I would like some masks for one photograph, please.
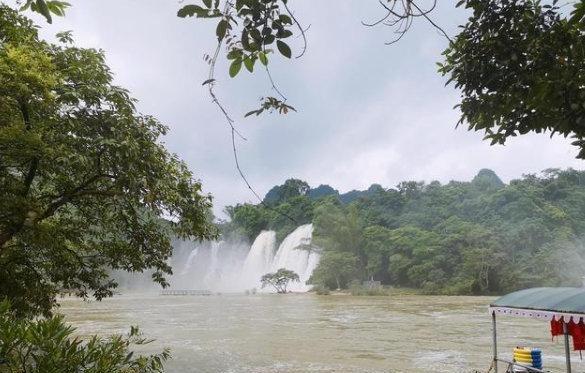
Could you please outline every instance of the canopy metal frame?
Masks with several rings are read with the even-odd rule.
[[[496,312],[493,310],[491,310],[492,322],[492,343],[493,363],[494,372],[498,373],[498,362],[502,362],[507,364],[509,366],[517,366],[522,367],[526,369],[530,372],[541,373],[546,373],[546,371],[542,370],[512,361],[505,360],[498,357],[497,330]],[[570,354],[570,348],[568,326],[568,322],[563,320],[563,326],[564,342],[566,365],[566,373],[572,373]]]
[[[585,286],[580,288],[535,288],[522,290],[503,296],[490,304],[490,313],[492,318],[493,356],[492,364],[494,371],[498,373],[498,362],[502,362],[512,366],[521,366],[531,372],[541,373],[545,371],[499,358],[497,344],[497,315],[524,317],[548,321],[554,320],[561,321],[563,326],[564,343],[566,366],[566,373],[572,373],[570,353],[569,329],[568,325],[571,321],[577,323],[585,321]]]

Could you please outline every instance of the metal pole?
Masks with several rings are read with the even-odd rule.
[[[568,323],[563,320],[563,329],[565,346],[566,364],[566,371],[567,373],[571,373],[571,368],[570,351],[569,340]]]
[[[498,373],[498,364],[497,357],[498,359],[497,348],[497,335],[496,322],[496,318],[495,311],[492,311],[492,322],[493,342],[493,359],[494,373]]]

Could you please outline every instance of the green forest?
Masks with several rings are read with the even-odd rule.
[[[537,286],[578,286],[585,272],[585,170],[549,169],[504,183],[493,171],[484,168],[470,181],[433,182],[404,181],[393,187],[373,184],[367,189],[341,193],[330,185],[313,186],[292,177],[259,198],[254,170],[266,166],[264,177],[274,177],[291,153],[309,147],[286,124],[276,132],[260,131],[244,124],[288,114],[300,133],[320,141],[304,160],[319,161],[327,168],[341,164],[352,183],[360,181],[351,168],[337,159],[325,163],[323,155],[337,154],[322,146],[348,136],[361,149],[391,149],[399,141],[413,148],[442,143],[436,154],[455,148],[432,137],[425,122],[447,133],[453,125],[435,98],[456,93],[455,112],[461,126],[480,133],[495,146],[519,135],[547,133],[571,139],[577,158],[585,159],[585,0],[559,4],[557,0],[463,0],[452,3],[457,8],[437,13],[438,1],[398,0],[373,1],[379,17],[369,21],[351,5],[311,3],[305,14],[289,0],[200,0],[172,5],[170,13],[157,1],[101,3],[54,0],[0,0],[0,373],[163,373],[168,362],[170,371],[341,371],[389,371],[401,359],[413,363],[400,371],[411,371],[444,362],[480,355],[482,338],[472,351],[451,349],[439,352],[436,339],[426,346],[429,334],[451,336],[452,329],[424,329],[410,318],[421,312],[421,306],[392,314],[388,306],[401,307],[399,298],[357,307],[354,298],[315,308],[312,296],[258,296],[226,297],[197,289],[190,266],[221,247],[210,244],[218,239],[252,242],[262,230],[274,230],[278,243],[302,224],[313,224],[312,242],[296,248],[320,253],[320,263],[301,275],[284,266],[258,277],[260,284],[284,295],[289,284],[304,279],[322,291],[352,289],[366,281],[378,281],[387,288],[431,294],[463,295],[496,294]],[[194,294],[215,295],[194,300],[123,293],[116,274],[143,274],[162,287],[174,286],[173,280],[181,277]],[[345,27],[337,35],[333,26],[343,24],[345,14],[368,29],[379,25],[390,31],[381,55],[371,54],[372,41]],[[450,89],[429,96],[410,93],[404,104],[396,101],[391,86],[406,97],[409,87],[433,84],[424,71],[429,62]],[[427,38],[401,40],[425,53],[393,52],[390,46],[407,34],[416,21],[443,37],[442,44]],[[258,202],[226,206],[226,221],[217,221],[213,208],[242,189]],[[207,255],[192,246],[183,266],[171,265],[178,241],[212,246]],[[446,311],[430,297],[420,297],[432,313],[476,312],[478,307],[466,302]],[[241,280],[219,270],[216,254],[215,272],[201,283],[210,287],[224,275],[231,283]],[[319,57],[320,48],[310,43],[330,34],[332,48]],[[173,351],[142,334],[134,322],[144,325],[163,343],[172,344]],[[458,333],[457,339],[475,338],[478,325],[472,316],[471,333]],[[416,170],[419,162],[403,152],[404,167]],[[242,76],[259,77],[268,91],[257,101],[258,81]],[[477,148],[469,146],[454,154],[466,161]],[[312,60],[300,70],[292,71],[306,51]],[[565,167],[571,163],[547,153],[548,162]],[[408,341],[399,334],[417,331],[424,337]],[[214,137],[214,128],[227,129],[225,142]],[[417,111],[421,103],[433,103],[428,116]],[[80,300],[114,298],[88,307]],[[506,166],[487,156],[480,158],[502,170]],[[524,164],[512,156],[503,158],[517,169]],[[249,147],[242,146],[249,132],[257,134]],[[390,125],[405,136],[386,137]],[[379,105],[397,109],[374,115]],[[228,169],[222,164],[226,154],[234,161]],[[226,267],[237,274],[241,262]],[[355,329],[353,319],[370,324]],[[232,77],[242,79],[238,86],[228,83]],[[129,333],[123,335],[119,325],[128,325]],[[410,74],[404,65],[420,66]],[[158,34],[144,33],[141,23]],[[278,163],[259,163],[273,157]]]
[[[343,194],[326,184],[313,189],[304,181],[293,179],[271,189],[260,204],[239,204],[225,209],[231,220],[222,224],[223,235],[242,234],[252,241],[261,230],[273,229],[280,241],[300,224],[314,223],[314,238],[310,250],[319,250],[322,254],[321,261],[310,280],[313,284],[334,289],[348,287],[352,281],[375,280],[391,286],[420,289],[429,294],[495,294],[535,286],[577,285],[584,274],[585,252],[583,241],[585,226],[585,171],[549,169],[537,175],[530,174],[506,184],[491,170],[483,169],[469,182],[452,181],[446,184],[435,181],[429,183],[409,181],[399,183],[394,189],[375,184],[364,191],[353,191]]]

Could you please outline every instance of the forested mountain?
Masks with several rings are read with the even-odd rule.
[[[493,171],[484,169],[470,182],[452,181],[444,185],[436,181],[428,183],[409,181],[388,189],[375,184],[365,191],[354,191],[344,194],[325,184],[313,189],[301,180],[291,179],[271,190],[262,205],[243,204],[226,208],[231,220],[223,226],[224,235],[239,231],[251,240],[263,229],[274,229],[280,240],[299,224],[314,223],[313,249],[322,251],[322,259],[312,278],[313,283],[333,288],[345,287],[353,280],[375,279],[389,285],[419,288],[430,293],[463,294],[485,294],[502,292],[530,286],[576,284],[585,273],[585,171],[549,169],[539,175],[526,175],[505,185]]]

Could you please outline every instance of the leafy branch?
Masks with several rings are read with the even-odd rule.
[[[71,4],[67,2],[63,1],[55,0],[27,0],[21,5],[20,9],[21,11],[30,9],[31,11],[36,12],[44,16],[46,20],[49,24],[52,23],[52,14],[59,16],[65,16],[65,11]],[[18,0],[17,3],[22,4]]]
[[[231,61],[229,65],[229,76],[233,78],[237,76],[244,66],[251,74],[259,61],[267,73],[272,87],[282,99],[274,97],[262,98],[260,108],[246,113],[245,117],[255,114],[259,115],[265,111],[271,112],[276,111],[281,114],[285,114],[296,109],[286,103],[286,98],[278,88],[271,75],[268,67],[269,59],[269,54],[273,53],[273,49],[268,47],[274,44],[281,55],[287,58],[292,58],[292,51],[290,47],[284,40],[294,34],[289,28],[296,22],[288,7],[285,8],[287,14],[282,13],[277,0],[260,1],[240,0],[232,1],[228,0],[222,5],[219,0],[203,0],[201,5],[190,4],[183,7],[178,11],[177,15],[182,18],[191,17],[206,19],[218,19],[216,28],[217,46],[212,56],[206,55],[205,59],[209,65],[208,78],[202,83],[208,87],[209,95],[224,117],[231,131],[232,148],[237,171],[248,188],[257,199],[263,204],[262,199],[249,182],[240,165],[236,143],[236,135],[242,139],[247,140],[235,127],[235,122],[219,99],[215,91],[216,84],[215,69],[221,50],[225,46],[227,60]],[[282,214],[291,220],[296,221],[292,217]]]

